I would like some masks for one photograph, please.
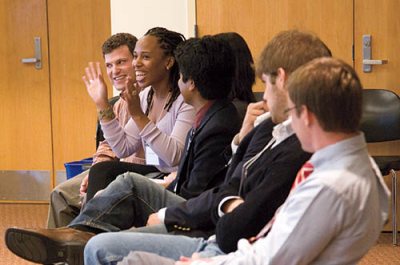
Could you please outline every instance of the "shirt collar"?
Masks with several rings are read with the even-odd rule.
[[[193,124],[194,129],[196,129],[200,126],[201,122],[203,119],[207,111],[208,111],[215,101],[213,100],[211,100],[208,102],[196,113],[194,125]]]
[[[276,140],[273,146],[274,147],[288,138],[292,135],[294,134],[294,132],[291,126],[291,118],[289,117],[288,119],[281,123],[275,126],[274,127],[272,133],[273,138]]]
[[[320,164],[326,164],[327,160],[331,161],[336,159],[336,158],[345,156],[350,154],[354,152],[359,149],[366,148],[366,144],[363,132],[359,132],[357,135],[327,146],[315,152],[312,156],[310,160],[314,167],[319,167]]]

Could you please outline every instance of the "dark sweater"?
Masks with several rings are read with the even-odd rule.
[[[249,238],[256,235],[261,229],[273,216],[276,210],[286,199],[297,172],[305,162],[309,159],[310,155],[302,151],[300,144],[295,135],[290,137],[271,150],[267,150],[247,171],[247,177],[241,185],[242,170],[243,164],[249,159],[262,150],[272,137],[273,123],[268,119],[251,131],[242,141],[233,159],[227,174],[226,182],[218,187],[205,192],[199,196],[176,206],[167,208],[165,222],[169,231],[190,236],[206,236],[214,232],[216,233],[218,245],[226,253],[236,250],[237,241],[241,238]],[[239,206],[232,212],[220,218],[218,214],[218,206],[222,199],[228,196],[238,196],[242,197],[245,202]],[[177,231],[176,226],[186,228],[186,232]],[[242,186],[239,194],[240,185]]]

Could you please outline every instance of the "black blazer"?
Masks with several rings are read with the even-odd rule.
[[[212,105],[203,118],[199,126],[191,137],[192,130],[189,131],[185,144],[185,152],[182,157],[178,169],[177,177],[174,182],[169,185],[168,189],[187,199],[197,196],[206,190],[217,186],[223,182],[226,172],[228,162],[231,156],[230,145],[235,134],[239,131],[241,124],[237,111],[233,104],[226,100],[216,100]]]
[[[303,151],[298,140],[294,134],[271,150],[267,150],[249,169],[245,180],[241,184],[242,170],[243,164],[249,159],[262,150],[272,137],[272,130],[274,125],[271,120],[267,120],[251,131],[242,141],[227,173],[227,179],[225,183],[202,194],[198,197],[177,205],[167,208],[165,221],[168,231],[174,234],[182,234],[190,236],[207,236],[215,232],[217,237],[217,242],[222,250],[226,253],[236,250],[237,241],[241,238],[248,238],[256,235],[274,214],[276,210],[286,199],[297,172],[304,163],[311,155]],[[219,218],[217,210],[221,200],[227,196],[239,196],[246,200],[232,212]]]

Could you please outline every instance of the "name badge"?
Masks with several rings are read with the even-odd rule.
[[[149,165],[160,165],[159,160],[159,158],[155,152],[146,144],[145,147],[145,152],[146,164]]]

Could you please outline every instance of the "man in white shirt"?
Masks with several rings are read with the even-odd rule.
[[[293,127],[305,151],[314,153],[309,162],[313,168],[311,174],[300,181],[295,181],[296,185],[285,202],[276,213],[273,219],[265,225],[271,229],[265,237],[263,233],[258,234],[255,241],[242,239],[238,243],[238,250],[227,255],[222,255],[207,259],[189,258],[182,258],[175,265],[194,264],[345,264],[356,264],[376,241],[387,218],[389,192],[375,163],[368,154],[364,134],[358,130],[361,117],[362,87],[357,75],[352,67],[337,59],[327,58],[318,58],[296,70],[288,79],[287,86],[289,97],[287,111],[291,117]],[[122,264],[174,264],[174,261],[147,253],[138,252],[130,254]],[[264,80],[268,85],[271,76],[263,75]],[[278,69],[278,78],[283,74],[282,69]]]

